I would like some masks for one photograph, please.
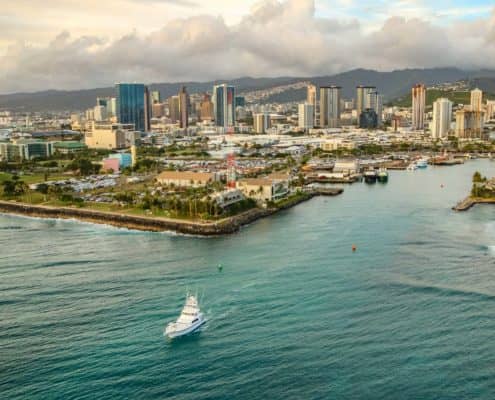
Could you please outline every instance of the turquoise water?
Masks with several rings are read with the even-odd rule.
[[[466,213],[455,213],[449,208],[468,193],[474,170],[495,176],[495,162],[474,161],[458,167],[392,173],[389,185],[354,184],[337,198],[317,198],[245,228],[237,235],[214,238],[196,238],[165,234],[134,232],[70,221],[43,220],[0,215],[0,397],[7,399],[251,399],[255,398],[278,399],[495,399],[495,206],[478,206]],[[202,305],[209,321],[200,333],[171,343],[162,337],[163,326],[179,314],[187,289],[202,293]],[[217,270],[218,262],[224,265],[222,273]]]

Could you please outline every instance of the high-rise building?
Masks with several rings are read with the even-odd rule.
[[[144,96],[145,113],[144,120],[144,130],[146,131],[150,131],[151,129],[152,108],[152,104],[150,92],[148,87],[146,86],[145,85]]]
[[[495,119],[495,101],[493,100],[488,100],[486,103],[486,109],[485,118],[485,122],[487,122],[493,119]]]
[[[313,106],[313,126],[318,124],[317,117],[317,88],[315,85],[311,84],[307,86],[307,96],[306,103]]]
[[[213,91],[213,99],[215,122],[217,126],[221,126],[225,128],[234,127],[235,125],[235,87],[225,84],[220,85],[214,86]]]
[[[423,130],[424,128],[425,113],[426,97],[426,88],[424,84],[416,84],[412,89],[412,130]]]
[[[366,108],[371,108],[369,104],[367,104],[369,100],[369,94],[375,92],[376,92],[376,87],[372,86],[366,86],[360,85],[356,87],[356,105],[357,117],[358,125],[360,122],[360,115]]]
[[[302,103],[304,104],[299,104],[298,109],[298,127],[306,131],[314,127],[314,105],[307,103]]]
[[[180,91],[178,96],[179,98],[179,120],[180,128],[187,128],[188,126],[189,112],[189,96],[187,92],[185,87],[183,86]]]
[[[375,110],[371,108],[367,108],[361,112],[359,119],[359,127],[363,129],[376,129],[378,126],[378,119],[377,114]]]
[[[151,96],[152,104],[162,103],[161,102],[161,95],[159,91],[153,91],[151,92]]]
[[[431,137],[437,139],[447,137],[450,129],[452,117],[452,102],[445,98],[438,98],[433,104],[433,119],[431,127]]]
[[[456,127],[455,131],[456,137],[460,138],[469,139],[486,139],[483,132],[484,128],[483,116],[484,112],[480,111],[473,111],[469,109],[462,109],[457,111],[456,112]]]
[[[477,88],[471,91],[471,110],[474,111],[478,111],[478,112],[482,111],[483,96],[483,92],[479,89]]]
[[[205,93],[200,105],[200,119],[203,121],[213,121],[214,119],[214,115],[213,104],[211,100],[211,96],[209,94]]]
[[[341,87],[337,86],[327,86],[320,88],[320,126],[325,127],[336,128],[340,126],[340,114],[341,92]]]
[[[179,96],[171,96],[168,100],[169,117],[172,123],[177,123],[180,119]]]
[[[246,103],[245,101],[245,97],[243,96],[235,96],[235,107],[244,107]]]
[[[377,116],[377,126],[382,126],[383,102],[383,95],[379,94],[379,92],[375,90],[366,93],[366,97],[364,105],[365,109],[373,109]]]
[[[253,115],[253,127],[255,132],[258,133],[262,133],[260,134],[266,133],[269,128],[271,127],[271,123],[270,116],[268,113],[258,113]]]
[[[152,117],[155,118],[160,118],[164,116],[165,116],[165,104],[163,103],[156,103],[152,105]]]
[[[119,123],[126,124],[134,124],[136,131],[144,131],[148,129],[150,112],[148,90],[144,84],[126,83],[121,83],[116,85],[117,99],[117,116]]]

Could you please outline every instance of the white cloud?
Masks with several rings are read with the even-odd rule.
[[[335,73],[358,67],[386,70],[409,67],[455,66],[469,68],[495,68],[495,12],[489,17],[442,25],[436,24],[423,18],[388,17],[372,31],[366,30],[356,18],[316,17],[314,0],[267,0],[256,5],[235,23],[223,17],[206,14],[166,20],[162,28],[140,34],[130,26],[127,33],[114,38],[105,35],[77,34],[64,31],[45,45],[33,45],[21,40],[10,45],[4,56],[0,56],[0,92],[7,92],[56,88],[85,88],[110,85],[117,81],[161,82],[166,81],[223,79],[244,76],[275,76],[282,75],[305,76]],[[146,0],[155,3],[164,0]],[[409,1],[411,8],[416,5]]]

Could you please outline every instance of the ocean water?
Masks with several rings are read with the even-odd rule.
[[[393,172],[387,185],[356,184],[345,188],[344,195],[333,198],[317,198],[271,218],[258,221],[234,235],[214,238],[196,238],[163,233],[142,233],[71,221],[46,220],[0,215],[0,397],[4,399],[322,399],[495,399],[495,206],[478,206],[465,213],[454,213],[450,208],[470,191],[470,177],[476,169],[495,176],[495,164],[483,159],[451,168],[431,168],[414,172]],[[167,341],[162,334],[165,324],[178,316],[187,290],[199,293],[208,321],[201,332],[175,341]],[[222,273],[216,268],[219,263],[224,265]]]

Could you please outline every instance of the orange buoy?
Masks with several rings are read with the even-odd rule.
[[[353,245],[352,247],[352,251],[355,252],[357,249],[356,245]]]

